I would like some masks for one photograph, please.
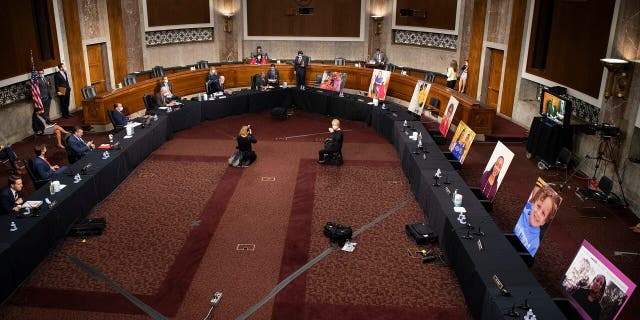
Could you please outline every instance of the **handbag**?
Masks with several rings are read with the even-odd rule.
[[[333,222],[327,222],[323,229],[323,233],[326,237],[330,239],[331,242],[343,246],[347,240],[351,239],[353,232],[351,227],[343,225]]]
[[[228,160],[228,163],[230,166],[237,167],[241,164],[240,163],[242,157],[242,153],[238,150],[236,150]]]

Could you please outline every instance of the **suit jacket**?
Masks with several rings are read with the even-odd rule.
[[[126,116],[125,116],[120,112],[116,110],[113,110],[113,113],[112,113],[115,124],[118,125],[124,126],[125,125],[128,123],[128,120]]]
[[[304,55],[303,54],[301,58],[302,60],[302,65],[299,64],[299,56],[296,55],[293,60],[294,66],[296,68],[306,68],[308,65],[310,60],[308,56]]]
[[[37,178],[41,180],[51,180],[56,171],[52,169],[51,168],[47,162],[40,157],[36,157],[33,161],[34,172]]]
[[[267,72],[267,79],[275,79],[277,83],[279,80],[279,71],[278,69],[274,69],[274,70],[269,69]]]
[[[73,156],[77,159],[81,158],[83,156],[92,150],[91,149],[86,143],[86,142],[81,141],[76,135],[72,134],[68,139],[67,144],[67,151],[71,153],[71,156]]]
[[[260,87],[264,87],[267,86],[268,82],[267,83],[267,78],[262,78],[263,77],[259,76],[260,75],[256,76],[256,80],[255,82],[257,89],[260,89]]]
[[[55,91],[57,92],[57,88],[62,87],[66,88],[67,90],[67,94],[69,94],[71,88],[70,87],[68,79],[68,75],[65,71],[59,71],[54,74]],[[62,74],[64,72],[64,77],[63,74]]]
[[[16,204],[14,196],[10,188],[11,187],[4,187],[0,192],[0,214],[9,214],[13,212],[12,209],[18,204]],[[18,198],[22,197],[20,192],[18,192],[18,193]]]
[[[45,79],[47,78],[38,78],[37,80],[40,92],[41,98],[44,99],[51,99],[51,93],[48,80]]]
[[[155,94],[156,105],[159,107],[167,107],[167,105],[168,99],[160,92],[159,92]]]

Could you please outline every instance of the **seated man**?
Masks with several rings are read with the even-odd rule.
[[[0,160],[4,161],[8,159],[11,166],[14,171],[18,173],[23,174],[24,172],[24,166],[19,164],[18,163],[17,156],[10,146],[6,146],[0,145]]]
[[[121,103],[115,103],[114,106],[114,110],[112,114],[115,125],[119,126],[123,126],[127,124],[129,120],[123,113],[123,107]]]
[[[266,60],[270,59],[269,58],[268,53],[262,51],[262,47],[261,46],[257,46],[256,53],[252,55],[252,58],[256,58],[259,54],[260,55]]]
[[[164,87],[167,87],[170,94],[171,94],[172,97],[173,95],[172,87],[168,80],[168,77],[166,76],[163,77],[163,82],[160,83],[159,86],[160,89]]]
[[[40,145],[35,145],[34,150],[36,156],[33,161],[34,173],[38,180],[52,180],[55,178],[57,178],[67,170],[66,166],[61,167],[57,165],[53,165],[47,160],[45,156],[47,151],[46,144]]]
[[[72,135],[68,137],[67,142],[67,150],[70,162],[74,163],[75,162],[94,149],[96,148],[92,141],[86,141],[82,138],[83,134],[83,129],[80,127],[75,127]]]
[[[20,205],[24,202],[21,196],[21,192],[23,185],[21,177],[17,176],[10,176],[8,180],[8,186],[0,191],[0,214],[5,214],[18,213],[20,209]]]
[[[169,90],[167,86],[160,88],[160,90],[155,96],[157,106],[166,108],[167,107],[172,107],[178,104],[174,101],[170,101],[171,95]]]
[[[266,77],[266,73],[265,72],[261,72],[260,74],[256,76],[255,85],[256,85],[256,89],[262,91],[266,89],[266,87],[268,84]]]
[[[207,93],[207,94],[211,94],[214,92],[216,84],[217,83],[219,82],[219,77],[215,68],[216,67],[210,67],[210,72],[207,76],[205,86]]]
[[[218,80],[218,81],[213,83],[212,88],[213,86],[212,92],[222,92],[226,94],[230,94],[230,92],[229,90],[225,90],[225,84],[224,86],[225,81],[225,77],[221,75]]]
[[[328,129],[331,134],[331,138],[327,138],[325,141],[325,145],[323,149],[319,150],[319,158],[317,162],[320,164],[325,164],[326,156],[329,154],[341,151],[343,142],[343,133],[340,127],[340,121],[337,119],[333,119],[331,123],[332,123],[332,127]]]
[[[268,84],[274,87],[279,87],[279,70],[274,66],[276,65],[271,63],[270,68],[267,72],[267,78]]]

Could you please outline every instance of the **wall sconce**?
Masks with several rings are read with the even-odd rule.
[[[629,88],[629,79],[627,69],[629,65],[629,61],[620,59],[606,58],[600,60],[605,67],[607,68],[608,72],[605,88],[604,97],[608,98],[612,96],[612,94],[620,98],[626,98]]]
[[[375,35],[380,35],[382,32],[382,22],[384,18],[383,16],[371,16],[372,19],[375,23],[376,21],[376,28]]]
[[[224,19],[224,26],[223,28],[224,32],[231,33],[232,33],[233,29],[233,14],[225,14],[223,15]]]

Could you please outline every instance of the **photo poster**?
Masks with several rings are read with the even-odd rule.
[[[637,286],[585,239],[582,244],[564,276],[561,284],[563,293],[584,319],[596,319],[605,320],[616,319]]]
[[[459,102],[455,97],[451,96],[444,112],[439,126],[439,130],[442,136],[446,138],[450,126],[456,112]]]
[[[488,161],[483,173],[480,178],[479,187],[485,196],[489,201],[493,201],[498,190],[514,157],[514,153],[502,143],[499,140],[491,156]]]
[[[418,115],[422,115],[425,103],[427,99],[428,94],[430,90],[431,84],[421,80],[418,80],[415,87],[408,109],[411,112]]]
[[[551,222],[556,215],[562,201],[562,197],[548,184],[542,178],[538,177],[535,185],[515,226],[513,231],[523,245],[532,257],[534,257]]]
[[[381,101],[385,100],[386,94],[389,84],[391,73],[392,72],[379,69],[374,69],[372,75],[368,93],[368,97],[372,98],[376,98]]]
[[[466,125],[463,121],[460,121],[457,127],[457,129],[453,137],[450,145],[449,150],[454,156],[461,164],[463,163],[475,138],[476,134],[473,130]]]
[[[343,73],[335,71],[324,71],[320,85],[320,88],[323,89],[332,91],[337,92],[341,92],[344,87],[345,83],[346,83],[347,73]]]

